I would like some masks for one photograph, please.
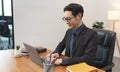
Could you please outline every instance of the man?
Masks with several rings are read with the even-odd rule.
[[[82,21],[82,19],[84,11],[82,6],[78,4],[74,3],[72,3],[70,4],[64,8],[64,17],[62,19],[66,22],[69,27],[69,29],[67,30],[65,35],[63,39],[58,45],[54,52],[53,53],[48,55],[48,60],[51,56],[53,61],[53,59],[56,59],[55,64],[69,65],[78,63],[85,62],[91,65],[93,65],[93,62],[95,57],[97,46],[97,33],[93,30],[86,27]],[[70,58],[66,58],[62,59],[58,58],[61,54],[64,49],[66,49],[65,51],[65,55],[69,57]]]

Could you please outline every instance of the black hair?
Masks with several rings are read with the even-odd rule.
[[[80,4],[72,3],[64,7],[64,12],[67,11],[72,11],[72,15],[75,16],[80,13],[81,13],[82,17],[84,12],[84,9],[83,8]]]

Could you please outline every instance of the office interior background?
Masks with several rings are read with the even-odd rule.
[[[12,49],[14,45],[13,46],[14,42],[13,44],[14,40],[14,35],[13,32],[14,34],[13,29],[13,20],[12,11],[13,7],[12,9],[12,4],[11,0],[0,0],[0,50],[3,50]]]
[[[83,21],[85,24],[87,26],[91,28],[92,28],[93,23],[96,21],[100,21],[104,22],[104,29],[111,30],[113,25],[111,20],[108,20],[108,11],[115,10],[120,10],[120,1],[118,0],[81,0],[13,0],[13,9],[14,33],[14,41],[15,45],[20,45],[21,47],[25,47],[23,46],[23,42],[30,44],[34,46],[43,46],[52,50],[54,50],[59,42],[61,41],[64,36],[65,32],[66,31],[68,27],[66,23],[61,19],[64,15],[63,8],[70,3],[77,3],[81,4],[84,8],[85,12],[84,14]],[[115,24],[116,25],[115,32],[117,33],[118,41],[120,42],[120,21],[116,21]],[[117,46],[115,46],[115,49],[114,56],[119,57],[120,57],[120,55]]]
[[[59,42],[61,41],[64,35],[66,30],[68,27],[66,23],[60,18],[62,18],[64,14],[63,10],[64,6],[65,6],[70,3],[78,3],[82,5],[83,5],[85,11],[83,19],[83,21],[88,27],[92,28],[93,22],[98,21],[103,21],[104,23],[104,29],[112,30],[112,21],[110,20],[108,20],[108,11],[113,10],[120,10],[120,1],[118,0],[81,0],[49,0],[45,1],[37,0],[13,0],[13,4],[14,22],[14,31],[15,41],[15,45],[19,45],[23,46],[23,42],[25,42],[34,46],[38,46],[40,45],[48,48],[52,50],[54,50]],[[117,32],[118,39],[120,42],[120,22],[118,21],[117,20],[116,25],[115,32]],[[117,46],[116,46],[114,54],[114,56],[120,57]]]

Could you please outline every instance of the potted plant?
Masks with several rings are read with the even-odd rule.
[[[21,52],[20,45],[16,45],[14,51],[14,57],[20,57],[21,56]]]
[[[93,24],[92,28],[95,29],[103,29],[104,22],[95,21]]]
[[[16,45],[16,50],[19,50],[20,49],[20,45]]]

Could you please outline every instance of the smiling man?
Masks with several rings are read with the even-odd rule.
[[[72,3],[70,4],[66,6],[65,5],[64,12],[64,17],[62,18],[66,23],[69,27],[63,39],[58,45],[53,53],[48,55],[47,57],[49,58],[51,55],[52,59],[52,60],[57,58],[57,61],[56,59],[55,64],[69,65],[78,63],[85,62],[91,65],[93,65],[93,63],[96,52],[98,42],[97,42],[98,40],[97,33],[93,30],[85,26],[85,25],[82,21],[82,19],[84,11],[83,7],[80,4]],[[60,56],[64,49],[65,49],[65,55],[69,57],[70,58],[66,58],[62,59],[58,58]]]

